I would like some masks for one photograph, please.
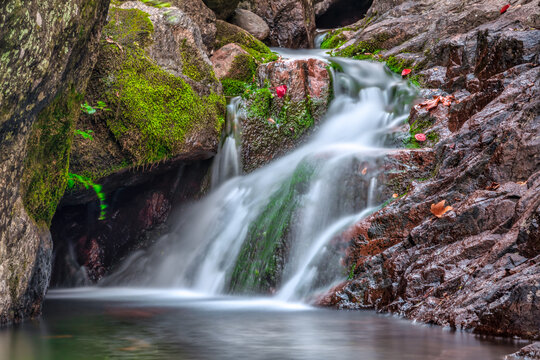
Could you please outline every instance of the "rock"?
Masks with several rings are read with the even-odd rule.
[[[271,52],[269,48],[246,31],[237,26],[218,20],[217,23],[217,33],[215,47],[217,50],[213,60],[222,70],[229,69],[228,74],[224,74],[220,72],[220,79],[223,86],[224,93],[229,96],[236,96],[241,95],[244,91],[247,83],[252,83],[255,75],[256,67],[260,64],[275,60],[278,58],[276,54]],[[227,53],[233,50],[236,55],[227,57],[233,62],[226,64],[218,59],[225,57]],[[233,46],[234,45],[239,47],[248,54],[241,54],[239,49]]]
[[[48,226],[66,185],[69,154],[74,125],[79,114],[81,95],[85,90],[89,75],[96,59],[96,47],[107,12],[108,1],[95,1],[91,3],[80,0],[57,1],[53,0],[36,1],[27,0],[16,2],[3,2],[0,6],[1,39],[0,83],[10,85],[1,87],[0,95],[0,326],[21,321],[26,318],[39,316],[50,276],[52,247]]]
[[[536,342],[534,343],[524,347],[517,352],[512,354],[505,357],[505,360],[535,360],[540,359],[540,342]]]
[[[414,181],[406,196],[356,224],[335,241],[340,244],[351,244],[342,252],[347,268],[355,267],[353,280],[344,282],[319,299],[319,303],[342,308],[373,308],[396,313],[415,320],[485,334],[540,339],[540,278],[538,232],[540,197],[540,158],[538,154],[540,126],[539,30],[531,28],[529,15],[535,5],[530,2],[522,2],[509,13],[502,14],[490,4],[476,0],[464,7],[455,7],[455,2],[426,0],[413,2],[374,1],[368,18],[356,24],[359,29],[342,39],[339,51],[342,55],[371,57],[376,60],[385,59],[392,70],[399,71],[404,67],[411,68],[423,85],[436,88],[421,90],[426,100],[434,96],[452,96],[449,105],[437,104],[431,109],[419,106],[413,108],[409,117],[411,132],[420,131],[427,135],[434,154],[434,170],[429,177]],[[453,209],[439,219],[430,214],[430,206],[444,199]],[[378,49],[381,58],[369,55]]]
[[[207,50],[207,56],[212,48],[215,41],[216,33],[216,16],[213,11],[208,8],[204,3],[203,0],[173,0],[171,4],[185,13],[196,23],[201,33],[202,40]]]
[[[231,16],[232,16],[240,0],[203,0],[206,5],[212,10],[213,10],[218,18],[222,20],[227,20]]]
[[[313,6],[311,1],[283,0],[244,0],[239,6],[240,8],[251,11],[261,17],[268,25],[270,29],[270,35],[268,40],[271,46],[276,46],[290,48],[309,48],[313,47],[314,36],[316,28]]]
[[[216,51],[210,59],[213,65],[216,76],[220,79],[227,77],[231,77],[233,72],[238,69],[238,65],[234,64],[237,57],[247,56],[250,57],[249,53],[236,44],[232,43],[223,47]]]
[[[242,124],[242,159],[244,171],[250,172],[274,159],[286,153],[301,143],[309,133],[315,129],[327,109],[332,91],[330,76],[325,62],[313,59],[307,60],[281,60],[262,65],[257,69],[257,75],[260,88],[251,94],[244,105],[247,115]],[[275,96],[275,88],[282,85],[287,85],[287,95],[281,99]],[[269,87],[264,87],[267,81]]]
[[[232,23],[242,28],[247,31],[252,35],[259,40],[263,41],[268,37],[270,33],[270,29],[263,19],[259,16],[250,11],[242,9],[237,9],[233,18]]]
[[[92,191],[82,191],[70,192],[64,197],[52,222],[51,230],[55,252],[55,259],[51,282],[51,287],[89,286],[96,283],[116,269],[127,256],[151,246],[162,235],[171,230],[166,223],[173,208],[195,200],[202,195],[211,160],[202,161],[162,164],[146,170],[136,169],[108,177],[102,183],[105,201],[108,206],[103,220],[99,220],[100,209]]]
[[[166,160],[191,161],[209,158],[216,152],[220,129],[225,110],[225,102],[220,84],[206,55],[198,27],[185,13],[175,8],[159,9],[131,1],[110,9],[110,20],[104,29],[99,57],[91,79],[86,98],[89,104],[106,103],[109,110],[83,115],[79,127],[93,131],[93,140],[77,137],[74,142],[70,168],[73,173],[84,173],[94,181],[129,168]]]

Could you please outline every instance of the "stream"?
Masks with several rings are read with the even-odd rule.
[[[482,338],[467,333],[419,324],[371,311],[339,311],[315,308],[309,305],[314,298],[346,279],[349,271],[339,262],[341,254],[332,249],[331,240],[348,226],[377,210],[386,200],[383,195],[384,185],[379,182],[381,158],[401,147],[399,128],[407,118],[416,91],[381,64],[347,59],[332,59],[341,70],[334,73],[334,99],[318,131],[303,145],[289,154],[247,175],[242,175],[239,150],[243,112],[239,99],[232,99],[229,106],[225,135],[213,168],[211,194],[172,220],[174,229],[149,249],[135,253],[122,264],[116,272],[94,288],[49,290],[41,319],[0,332],[0,359],[84,359],[350,359],[500,359],[522,346],[518,341]],[[275,243],[284,232],[269,228],[260,233],[257,226],[271,212],[280,228],[286,226],[288,255],[276,260],[273,254],[252,255],[244,265],[240,260],[245,254],[247,241],[256,233],[269,243]],[[276,50],[285,58],[315,57],[328,60],[323,50]],[[260,287],[261,279],[266,279],[275,286]]]

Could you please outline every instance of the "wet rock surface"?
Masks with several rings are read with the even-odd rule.
[[[54,267],[52,272],[51,287],[68,287],[93,285],[116,268],[121,261],[130,254],[148,247],[169,230],[167,222],[172,213],[182,216],[182,205],[195,200],[203,194],[207,185],[207,176],[211,161],[187,162],[163,164],[144,171],[134,169],[102,180],[103,189],[108,207],[104,219],[99,219],[100,209],[94,191],[81,189],[68,193],[63,199],[52,223],[51,230],[54,246]]]
[[[330,76],[325,62],[314,59],[306,60],[281,60],[261,65],[257,70],[259,86],[263,88],[258,90],[246,97],[244,107],[247,114],[241,123],[242,129],[242,163],[245,172],[250,172],[276,158],[285,154],[302,143],[307,135],[314,131],[327,110],[332,92]],[[287,86],[286,94],[281,98],[277,95],[276,88],[280,86]]]
[[[539,341],[529,345],[521,349],[517,352],[513,354],[509,355],[505,357],[505,360],[535,360],[540,359],[540,345]]]
[[[21,321],[25,318],[39,316],[49,280],[51,265],[50,261],[52,245],[47,223],[55,209],[67,181],[67,163],[63,157],[65,151],[69,151],[72,135],[69,131],[62,133],[62,129],[43,129],[38,124],[46,123],[50,114],[54,114],[70,128],[77,116],[64,108],[78,110],[77,97],[85,90],[89,75],[95,60],[95,50],[108,8],[108,1],[29,1],[3,1],[0,5],[0,110],[0,326]],[[59,144],[56,152],[45,145],[50,142]],[[74,106],[69,106],[72,100],[76,102]]]
[[[318,299],[320,305],[354,309],[368,308],[397,313],[411,319],[489,335],[517,336],[532,339],[540,339],[540,254],[539,250],[540,174],[540,70],[538,66],[539,34],[537,18],[538,2],[520,1],[512,5],[506,13],[500,14],[501,3],[470,1],[459,6],[452,2],[421,1],[417,2],[374,1],[369,22],[354,33],[342,47],[369,43],[382,50],[381,54],[409,61],[406,65],[421,75],[422,95],[427,101],[434,95],[453,95],[450,105],[417,106],[411,111],[409,122],[412,128],[422,122],[421,131],[434,139],[430,145],[435,155],[435,169],[429,177],[416,179],[403,197],[356,224],[336,239],[336,244],[346,244],[343,261],[355,276]],[[430,206],[444,200],[452,209],[439,217],[432,214]]]

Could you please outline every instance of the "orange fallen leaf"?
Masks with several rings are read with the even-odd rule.
[[[525,185],[528,183],[525,181],[520,181],[516,183],[519,185]]]
[[[443,200],[439,202],[439,203],[431,205],[431,213],[437,217],[440,218],[447,212],[454,209],[450,206],[445,206],[446,200]]]
[[[486,190],[493,191],[497,190],[500,186],[500,184],[496,182],[492,182],[487,188],[486,186]]]
[[[267,121],[272,124],[275,124],[276,123],[272,118],[268,118]]]
[[[431,100],[427,100],[423,102],[418,105],[420,107],[425,107],[428,111],[433,109],[435,108],[441,103],[446,106],[450,106],[451,104],[455,99],[452,95],[448,95],[450,96],[436,96]]]
[[[366,175],[367,173],[367,167],[366,167],[362,170],[361,174],[362,172],[362,175]]]
[[[396,193],[395,192],[392,196],[393,198],[397,198],[399,195]]]

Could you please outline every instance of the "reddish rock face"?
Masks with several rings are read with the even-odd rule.
[[[231,73],[231,70],[234,70],[232,66],[236,57],[243,54],[247,54],[249,53],[236,44],[232,43],[226,45],[214,52],[213,56],[210,59],[213,65],[215,74],[218,79],[221,79],[227,76]]]
[[[355,267],[354,278],[336,287],[317,301],[320,305],[342,308],[370,308],[398,313],[409,318],[459,329],[471,329],[478,333],[539,339],[540,335],[540,115],[540,71],[538,67],[540,40],[532,14],[535,4],[526,2],[501,15],[498,7],[488,2],[473,2],[463,9],[451,7],[454,2],[425,0],[409,5],[394,6],[388,1],[375,1],[373,6],[382,12],[380,17],[354,35],[359,40],[377,39],[380,34],[396,34],[379,43],[388,50],[385,55],[394,55],[403,51],[421,67],[427,89],[420,92],[427,100],[436,95],[453,95],[450,105],[439,103],[430,109],[418,106],[411,111],[409,124],[419,120],[427,123],[424,133],[436,132],[439,137],[433,148],[435,170],[429,178],[415,181],[406,196],[351,227],[335,241],[349,244],[342,258],[348,268]],[[430,211],[430,206],[443,200],[454,209],[437,218]],[[428,37],[418,26],[423,23],[422,27],[434,26]],[[430,11],[424,15],[421,7],[430,5]]]

